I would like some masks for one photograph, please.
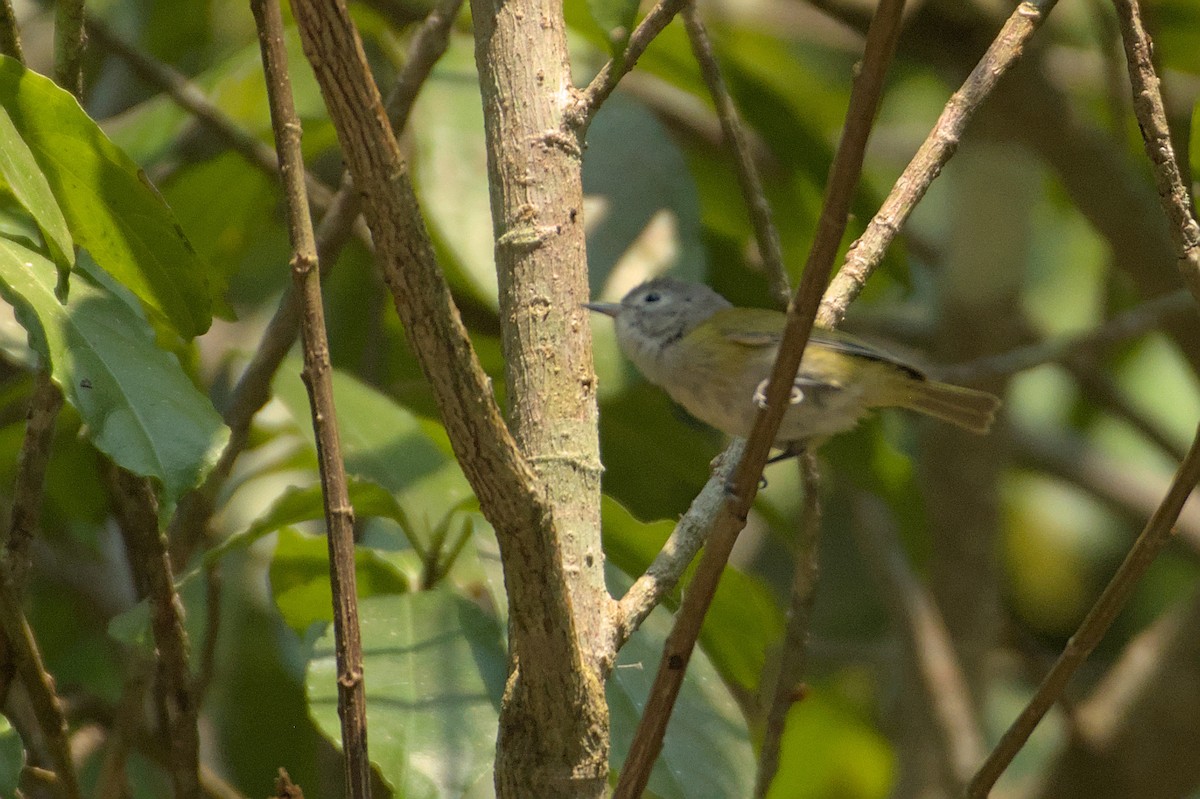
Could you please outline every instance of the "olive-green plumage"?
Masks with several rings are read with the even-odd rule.
[[[632,289],[620,303],[591,303],[587,307],[615,318],[618,345],[648,380],[660,386],[693,416],[730,435],[747,436],[762,404],[765,382],[774,363],[786,318],[780,311],[736,308],[706,285],[659,277]],[[821,439],[851,428],[873,407],[898,407],[910,409],[981,434],[989,430],[1000,400],[988,393],[929,380],[918,370],[840,332],[815,329],[808,344],[776,442],[778,446]]]

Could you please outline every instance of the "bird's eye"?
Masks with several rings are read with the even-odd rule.
[[[645,295],[644,301],[647,303],[654,303],[660,301],[661,297],[659,293],[655,292],[651,292]]]

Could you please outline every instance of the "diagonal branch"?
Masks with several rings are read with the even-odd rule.
[[[826,293],[818,319],[822,326],[833,327],[842,321],[849,305],[859,294],[868,277],[882,261],[886,251],[932,183],[955,151],[968,124],[1002,77],[1023,54],[1026,44],[1058,0],[1026,0],[1017,7],[960,89],[949,100],[935,125],[860,238],[850,247],[844,263]]]
[[[773,694],[768,711],[759,758],[755,794],[756,799],[766,798],[779,767],[783,736],[788,714],[800,695],[798,688],[807,660],[808,635],[819,572],[821,517],[821,478],[815,453],[807,452],[799,456],[805,502],[797,525],[798,534],[792,583],[790,593],[787,625]]]
[[[1173,537],[1173,527],[1185,503],[1200,479],[1200,428],[1187,455],[1180,465],[1167,493],[1109,583],[1017,719],[1013,722],[973,779],[968,790],[969,797],[986,797],[997,780],[1023,746],[1037,724],[1062,693],[1071,677],[1097,645],[1129,598],[1137,584],[1157,555]]]
[[[159,529],[157,500],[150,480],[135,475],[110,463],[105,468],[114,507],[125,541],[131,568],[140,593],[146,597],[150,611],[150,623],[154,638],[155,693],[162,724],[161,732],[168,740],[168,765],[175,796],[181,799],[196,799],[200,796],[198,706],[189,664],[189,647],[185,629],[182,603],[176,590],[164,535]]]
[[[687,4],[688,0],[659,0],[630,36],[623,52],[606,63],[576,100],[575,106],[566,117],[566,122],[569,127],[576,129],[581,137],[601,105],[612,93],[621,79],[632,70],[648,46],[665,28],[674,17]]]
[[[533,647],[562,664],[581,664],[581,658],[572,627],[563,572],[554,550],[555,526],[542,487],[509,432],[436,260],[406,168],[385,115],[360,42],[344,5],[333,0],[304,0],[293,4],[305,51],[316,74],[343,148],[348,167],[363,198],[364,211],[375,241],[377,257],[409,341],[432,388],[454,451],[500,541],[512,611],[514,647]]]

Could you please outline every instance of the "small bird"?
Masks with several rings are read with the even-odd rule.
[[[731,436],[747,436],[765,400],[766,388],[787,318],[779,311],[736,307],[708,286],[671,278],[655,278],[633,289],[618,303],[588,302],[587,308],[614,318],[619,347],[649,381],[659,386],[694,417]],[[989,393],[930,380],[921,371],[843,333],[817,328],[811,333],[774,446],[793,452],[855,426],[872,408],[903,407],[981,434],[989,430],[1001,400]]]

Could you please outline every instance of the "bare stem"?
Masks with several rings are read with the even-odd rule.
[[[608,658],[609,662],[650,613],[674,587],[705,541],[714,518],[727,500],[727,488],[733,472],[744,451],[744,441],[737,440],[722,454],[720,463],[706,484],[693,501],[652,563],[627,591],[618,603],[613,624],[613,643]]]
[[[630,35],[623,53],[607,62],[578,98],[572,113],[567,118],[567,124],[579,131],[581,136],[599,108],[615,89],[622,77],[632,70],[647,47],[665,28],[677,13],[687,4],[688,0],[659,0]]]
[[[46,669],[32,631],[21,608],[20,600],[6,571],[0,566],[0,624],[18,674],[27,691],[39,726],[54,763],[55,775],[67,799],[81,799],[81,793],[69,746],[67,721],[55,689],[53,679]]]
[[[250,426],[254,416],[270,398],[270,385],[279,366],[294,342],[299,327],[300,299],[293,285],[289,285],[265,331],[252,358],[235,387],[223,417],[232,434],[218,462],[200,487],[183,497],[169,526],[173,560],[177,564],[185,563],[203,535],[214,510],[216,497],[249,439]],[[419,90],[447,46],[449,29],[463,0],[440,0],[413,38],[411,56],[406,62],[388,99],[386,107],[396,129],[403,129]],[[341,182],[317,228],[317,252],[322,271],[326,272],[336,261],[352,230],[370,247],[370,234],[358,220],[361,202],[348,173],[344,173]],[[270,173],[276,175],[278,164],[271,153]]]
[[[38,369],[33,376],[33,386],[29,403],[26,431],[18,461],[14,487],[10,527],[6,534],[4,558],[13,587],[19,595],[23,592],[30,565],[30,546],[39,526],[45,478],[55,424],[63,402],[62,392],[53,384],[48,369]]]
[[[300,122],[295,112],[278,0],[252,0],[251,5],[258,27],[272,120],[288,212],[288,225],[293,251],[291,260],[293,284],[301,302],[301,329],[304,358],[304,381],[309,394],[323,493],[329,553],[337,668],[338,706],[346,765],[345,778],[346,795],[355,799],[369,798],[371,782],[368,748],[363,656],[358,619],[353,530],[354,521],[340,445],[318,265],[317,247],[305,187]]]
[[[16,18],[11,0],[0,0],[0,53],[24,63],[24,58]]]
[[[55,7],[55,79],[59,86],[70,92],[78,98],[82,97],[82,59],[86,44],[86,38],[84,30],[84,0],[57,0]]]
[[[791,290],[785,266],[781,242],[742,121],[720,70],[709,35],[699,17],[695,0],[690,0],[682,10],[682,16],[700,72],[712,97],[724,138],[732,156],[739,184],[749,211],[758,249],[774,294],[781,307],[785,307],[791,298]]]

